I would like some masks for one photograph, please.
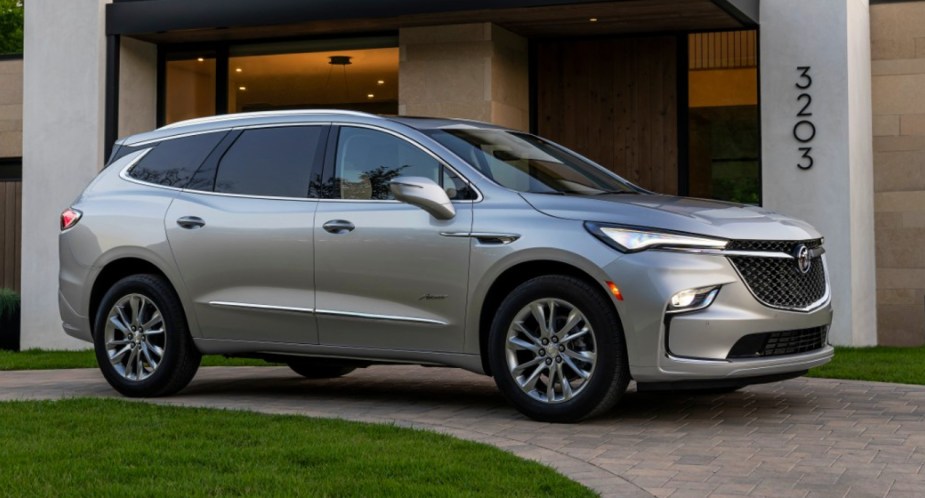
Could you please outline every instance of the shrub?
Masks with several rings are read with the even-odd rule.
[[[12,315],[16,313],[19,308],[20,302],[20,295],[13,290],[0,288],[0,320],[11,317]]]

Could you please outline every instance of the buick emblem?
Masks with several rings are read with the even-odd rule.
[[[801,273],[805,274],[808,273],[812,266],[812,261],[809,248],[806,245],[802,244],[795,249],[795,256],[797,267]]]

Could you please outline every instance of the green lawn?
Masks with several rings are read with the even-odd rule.
[[[925,385],[925,347],[907,348],[892,347],[850,348],[838,347],[833,362],[811,370],[808,376],[813,377],[900,383]]]
[[[178,497],[249,496],[506,496],[595,496],[590,490],[537,463],[524,460],[492,447],[427,432],[382,425],[227,411],[159,406],[118,400],[76,399],[50,402],[0,402],[0,488],[4,496],[174,496]]]
[[[92,350],[80,351],[58,351],[30,350],[19,352],[0,350],[0,371],[7,370],[31,370],[54,369],[97,368],[96,358]],[[209,355],[203,357],[202,366],[265,366],[270,364],[262,360],[235,358],[226,358],[222,356]]]

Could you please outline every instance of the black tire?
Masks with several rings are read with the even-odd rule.
[[[533,278],[514,289],[500,305],[491,325],[488,348],[489,361],[496,384],[505,397],[521,412],[531,418],[541,421],[561,423],[573,422],[603,414],[614,406],[626,390],[630,378],[623,329],[615,308],[603,292],[582,280],[564,275],[551,275]],[[570,399],[556,400],[553,392],[553,402],[537,399],[542,393],[528,394],[520,385],[511,370],[507,351],[508,333],[515,318],[531,304],[554,299],[559,307],[564,302],[581,312],[590,326],[596,360],[588,377]],[[512,352],[514,362],[519,361],[519,355],[533,356],[544,364],[555,354],[555,362],[546,364],[552,369],[559,360],[559,352],[540,346],[543,352],[521,351]],[[562,337],[570,335],[568,330],[560,330]],[[558,322],[553,327],[557,329],[565,324]],[[529,369],[538,369],[543,366],[538,364]],[[522,322],[527,327],[529,318]],[[564,384],[560,381],[558,385],[565,389]],[[569,354],[562,352],[563,359]],[[577,324],[571,330],[578,330]],[[550,384],[557,385],[555,379]]]
[[[348,374],[355,370],[355,367],[342,365],[334,363],[327,363],[319,360],[309,359],[300,359],[287,362],[288,366],[296,373],[308,379],[327,379],[340,377]]]
[[[200,365],[201,355],[192,340],[180,300],[167,280],[160,276],[151,274],[139,274],[125,277],[114,284],[105,294],[97,311],[94,323],[94,343],[97,360],[104,377],[115,390],[128,397],[155,397],[171,395],[186,387],[195,375]],[[149,301],[160,314],[161,333],[155,324],[144,334],[143,344],[132,344],[133,340],[113,324],[107,332],[107,322],[117,303],[131,300],[133,296],[141,296]],[[138,348],[136,354],[142,358],[133,368],[119,360],[117,365],[110,361],[110,354],[107,350],[107,334],[112,334],[112,341],[120,346]],[[127,319],[132,324],[153,319],[151,308],[146,302],[138,313],[139,319]],[[146,358],[156,358],[155,347],[159,347],[163,354],[157,362],[148,363],[142,350],[149,347]],[[119,306],[124,315],[126,311],[131,312],[130,303]],[[136,372],[135,379],[131,378],[131,370]],[[132,336],[139,337],[136,331]],[[153,368],[151,373],[146,368]]]

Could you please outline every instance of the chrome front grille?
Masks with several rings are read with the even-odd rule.
[[[819,248],[822,244],[821,239],[802,241],[781,241],[739,240],[731,241],[725,250],[732,251],[745,251],[757,253],[768,253],[768,255],[733,255],[727,257],[757,300],[770,307],[791,310],[807,310],[825,298],[827,289],[825,269],[821,253],[810,259],[811,265],[808,271],[804,273],[799,267],[797,257],[773,257],[782,253],[794,255],[800,246],[804,245],[811,251]]]

